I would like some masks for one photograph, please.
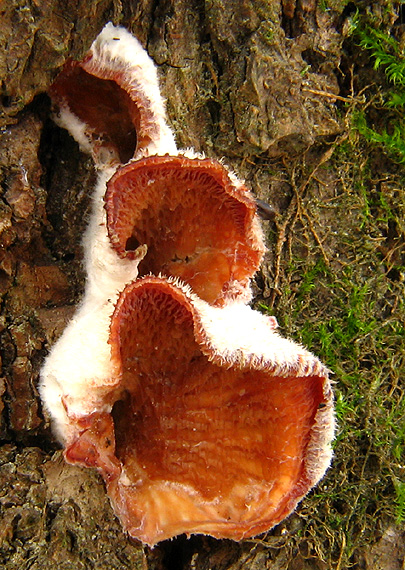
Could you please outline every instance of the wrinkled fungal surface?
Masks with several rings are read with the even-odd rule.
[[[148,277],[129,284],[120,296],[111,322],[110,339],[112,358],[117,371],[115,386],[105,393],[104,402],[99,411],[77,420],[76,435],[66,447],[67,461],[98,468],[105,480],[114,509],[128,534],[151,545],[181,533],[202,533],[239,540],[268,530],[291,512],[298,502],[323,475],[330,461],[330,442],[333,435],[332,396],[326,370],[316,358],[304,349],[275,333],[275,322],[243,305],[235,304],[221,308],[212,307],[192,294],[190,289],[165,279]],[[245,327],[235,326],[242,316]]]
[[[161,274],[177,277],[188,283],[201,298],[212,303],[220,303],[227,298],[233,298],[241,294],[249,297],[249,281],[259,267],[264,250],[261,231],[256,215],[256,205],[248,190],[217,161],[205,158],[166,155],[149,157],[133,162],[118,170],[108,183],[106,196],[107,226],[112,245],[119,256],[131,259],[133,250],[146,243],[148,250],[139,267],[140,275]]]

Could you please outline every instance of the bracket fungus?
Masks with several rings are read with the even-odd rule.
[[[297,503],[323,474],[330,460],[329,442],[333,432],[332,397],[326,369],[313,355],[291,341],[281,338],[274,329],[274,321],[242,304],[230,304],[223,308],[212,307],[194,295],[188,287],[163,278],[147,277],[129,284],[120,295],[111,323],[110,341],[112,358],[117,373],[116,380],[102,399],[104,403],[99,412],[78,420],[77,433],[65,449],[68,461],[99,468],[116,512],[128,534],[150,545],[181,533],[205,533],[218,537],[240,539],[268,530],[293,510]]]
[[[221,303],[228,299],[242,296],[244,300],[250,300],[250,280],[259,267],[264,251],[263,239],[256,212],[255,202],[245,186],[218,161],[189,154],[176,156],[154,156],[131,162],[117,171],[107,184],[106,203],[108,232],[113,247],[121,258],[131,258],[137,252],[130,249],[145,243],[148,252],[139,264],[140,275],[161,273],[179,278],[189,284],[200,297],[212,303]]]
[[[41,370],[40,394],[69,462],[99,469],[116,513],[128,534],[150,545],[182,533],[202,533],[239,540],[268,530],[289,514],[306,493],[323,476],[330,462],[334,423],[332,392],[327,369],[309,351],[276,333],[276,320],[251,309],[247,304],[250,299],[250,280],[259,267],[265,248],[253,197],[242,183],[219,162],[191,152],[178,152],[166,120],[153,63],[128,31],[107,24],[82,63],[69,63],[53,85],[51,95],[60,107],[59,120],[93,157],[98,173],[91,218],[83,242],[87,279],[83,299],[69,324],[48,355]]]
[[[50,88],[49,93],[57,108],[55,115],[56,122],[71,133],[84,150],[92,154],[97,165],[116,163],[125,163],[135,156],[165,152],[176,152],[176,147],[173,135],[166,122],[164,105],[160,93],[156,69],[152,61],[139,42],[125,29],[108,23],[93,43],[85,58],[80,62],[68,61]]]

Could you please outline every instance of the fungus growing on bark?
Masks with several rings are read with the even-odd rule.
[[[258,268],[264,249],[254,201],[244,185],[216,161],[187,153],[179,154],[165,120],[155,69],[147,54],[126,30],[107,24],[82,62],[67,64],[50,91],[60,110],[59,121],[94,158],[98,173],[91,218],[83,243],[87,276],[84,297],[76,313],[46,359],[41,372],[40,394],[69,462],[96,468],[102,473],[114,508],[128,534],[151,545],[181,533],[202,533],[239,540],[270,529],[291,512],[306,493],[322,477],[330,461],[334,424],[332,398],[327,370],[311,353],[276,333],[276,319],[259,314],[243,303],[250,298],[249,280]],[[138,278],[138,272],[170,275]],[[268,217],[272,213],[267,206],[258,204]]]
[[[262,235],[256,213],[256,204],[246,187],[219,162],[212,159],[197,157],[188,152],[188,155],[148,157],[131,163],[119,169],[108,182],[106,195],[107,227],[112,246],[120,257],[130,259],[137,253],[132,250],[143,244],[147,245],[147,253],[139,265],[140,275],[160,273],[177,277],[190,285],[201,298],[211,303],[219,303],[240,296],[246,300],[250,298],[249,281],[259,267],[264,251]]]
[[[86,417],[70,417],[76,431],[67,443],[65,457],[70,462],[98,468],[104,478],[115,512],[130,535],[150,545],[182,533],[200,533],[239,540],[268,530],[288,515],[307,492],[323,475],[330,462],[333,431],[332,395],[327,370],[310,352],[275,333],[275,321],[239,303],[220,308],[209,305],[190,292],[189,288],[161,278],[147,277],[129,284],[120,295],[112,320],[109,339],[116,376],[109,386],[99,387],[99,407]]]
[[[115,27],[109,22],[93,43],[88,53],[81,62],[69,61],[64,67],[48,91],[58,109],[55,118],[59,125],[68,130],[87,152],[91,152],[97,165],[116,163],[125,163],[133,157],[162,152],[175,152],[176,148],[173,136],[166,123],[164,106],[159,90],[156,68],[146,52],[135,38],[125,28]]]

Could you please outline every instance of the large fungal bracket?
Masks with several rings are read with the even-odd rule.
[[[268,530],[291,512],[308,490],[320,480],[330,463],[334,423],[332,393],[327,370],[309,351],[277,334],[275,318],[255,312],[246,304],[250,299],[250,281],[259,266],[265,249],[256,209],[269,218],[274,215],[267,205],[254,200],[244,185],[219,162],[188,152],[179,153],[167,124],[154,65],[139,43],[126,30],[107,24],[82,62],[68,62],[49,92],[59,109],[59,121],[94,158],[99,176],[93,196],[92,215],[84,241],[87,280],[83,302],[41,368],[41,396],[69,462],[99,469],[116,513],[128,534],[150,545],[182,533],[201,533],[239,540]]]
[[[298,502],[323,474],[330,460],[330,442],[333,432],[333,418],[330,387],[326,370],[315,357],[290,341],[283,339],[268,325],[266,317],[249,310],[256,326],[238,332],[241,347],[249,345],[251,335],[266,336],[269,349],[267,354],[252,354],[243,349],[236,351],[221,366],[219,358],[221,339],[213,336],[205,323],[227,318],[232,325],[232,305],[221,309],[208,305],[191,294],[189,290],[165,279],[147,277],[128,285],[120,296],[112,319],[110,338],[113,362],[119,372],[120,382],[105,399],[110,405],[115,400],[110,415],[105,412],[80,419],[80,433],[67,448],[66,455],[70,461],[98,468],[103,475],[115,510],[128,534],[151,545],[181,533],[202,533],[239,540],[268,530],[291,512]],[[272,344],[290,355],[290,366],[281,373],[276,371]]]
[[[147,253],[139,266],[140,275],[161,274],[177,277],[190,285],[195,293],[210,303],[220,303],[239,296],[249,297],[249,281],[259,267],[264,250],[261,231],[257,220],[255,203],[245,186],[235,179],[220,162],[210,159],[182,155],[174,156],[165,155],[149,157],[130,163],[117,171],[108,183],[105,199],[107,215],[107,228],[112,246],[121,258],[131,258],[134,249],[143,244],[147,244]]]

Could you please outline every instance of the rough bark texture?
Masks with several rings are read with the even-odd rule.
[[[325,569],[329,566],[315,553],[288,542],[285,533],[299,536],[301,521],[294,517],[273,532],[266,543],[251,540],[240,544],[199,537],[186,541],[183,537],[149,551],[124,536],[105,496],[100,478],[92,471],[66,465],[43,414],[36,387],[40,365],[48,349],[62,331],[79,300],[83,286],[81,237],[86,224],[94,175],[90,159],[81,153],[73,140],[50,120],[50,102],[45,92],[66,58],[80,58],[108,20],[123,24],[135,34],[158,65],[169,116],[180,147],[192,146],[214,157],[222,157],[244,177],[257,196],[272,203],[279,212],[289,211],[291,188],[284,175],[279,176],[275,160],[287,166],[309,149],[320,165],[327,144],[345,131],[334,96],[341,93],[343,78],[340,68],[346,16],[343,2],[334,9],[322,10],[315,0],[157,0],[39,1],[11,0],[0,8],[0,75],[1,79],[0,134],[0,294],[2,299],[0,319],[1,374],[0,381],[0,566],[6,570],[47,569],[217,569]],[[400,531],[388,529],[367,555],[358,556],[363,568],[399,569],[405,553]],[[258,297],[276,299],[280,278],[273,251],[256,283]],[[325,199],[334,196],[333,175],[319,171]],[[323,252],[332,258],[339,249],[332,235],[323,245]],[[387,545],[395,544],[398,564],[387,559]],[[325,221],[334,229],[333,211]]]

